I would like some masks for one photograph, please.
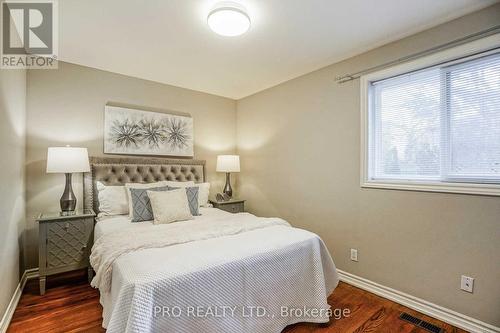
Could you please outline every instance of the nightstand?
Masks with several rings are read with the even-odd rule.
[[[46,276],[84,268],[87,268],[89,282],[91,281],[93,273],[92,269],[89,263],[89,258],[93,240],[94,223],[95,213],[91,210],[79,210],[70,215],[64,215],[60,213],[41,213],[37,220],[39,224],[39,286],[41,295],[45,295]]]
[[[216,208],[232,213],[237,213],[244,212],[244,206],[245,200],[237,199],[232,198],[231,200],[225,201],[209,200],[212,205]]]

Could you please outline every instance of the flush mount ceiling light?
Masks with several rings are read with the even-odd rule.
[[[244,7],[237,3],[231,2],[221,2],[212,9],[208,15],[207,21],[210,28],[216,33],[223,36],[238,36],[247,32],[250,26],[250,19]]]

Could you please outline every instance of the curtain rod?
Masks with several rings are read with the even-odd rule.
[[[406,62],[428,55],[432,54],[479,39],[487,37],[495,34],[500,33],[500,25],[495,25],[497,26],[460,38],[456,39],[447,43],[419,52],[406,56],[397,59],[383,64],[372,67],[350,74],[341,75],[336,77],[335,80],[340,84],[357,79],[363,75],[395,65]]]

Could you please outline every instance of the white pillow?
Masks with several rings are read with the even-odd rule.
[[[195,186],[199,188],[198,197],[199,206],[202,207],[206,207],[210,204],[208,203],[209,195],[210,183],[194,183],[194,181],[179,182],[173,181],[167,181],[167,185],[171,187],[193,187]]]
[[[148,197],[149,197],[154,217],[153,224],[166,224],[178,221],[191,220],[193,217],[190,210],[185,188],[181,188],[179,189],[161,192],[153,191],[147,191]]]
[[[103,216],[122,215],[129,213],[129,207],[127,201],[127,196],[125,186],[107,186],[100,182],[96,182],[98,194],[99,210],[99,217]]]
[[[165,181],[167,186],[174,187],[190,187],[195,185],[194,181],[187,181],[183,182],[175,181]]]
[[[210,183],[200,183],[193,185],[199,188],[198,195],[198,202],[200,207],[208,207],[209,203],[209,201],[208,203],[209,197]]]
[[[132,218],[133,210],[133,204],[131,199],[131,195],[130,188],[138,188],[145,189],[150,188],[163,187],[167,186],[167,181],[158,181],[160,182],[148,183],[126,183],[125,185],[127,198],[129,214],[129,218]]]

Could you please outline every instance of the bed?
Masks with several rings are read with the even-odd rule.
[[[214,208],[201,207],[200,215],[189,221],[177,222],[170,225],[154,225],[149,222],[131,223],[126,215],[114,216],[97,219],[94,236],[96,245],[118,233],[135,242],[142,242],[153,229],[155,234],[172,235],[194,235],[204,228],[213,228],[214,232],[169,246],[147,248],[126,253],[117,257],[112,263],[109,288],[100,288],[100,301],[103,307],[103,326],[110,332],[281,332],[286,326],[299,322],[325,323],[329,321],[329,307],[326,299],[338,284],[338,278],[334,264],[322,240],[316,235],[305,230],[294,228],[279,219],[262,219],[247,213],[233,214]],[[91,172],[84,175],[84,206],[98,211],[96,182],[100,181],[107,185],[122,185],[129,182],[151,182],[162,180],[203,182],[205,178],[205,162],[196,160],[175,160],[159,158],[101,158],[91,157]],[[217,226],[231,226],[232,232],[225,234],[215,233]],[[266,226],[235,231],[245,225],[262,225]]]

